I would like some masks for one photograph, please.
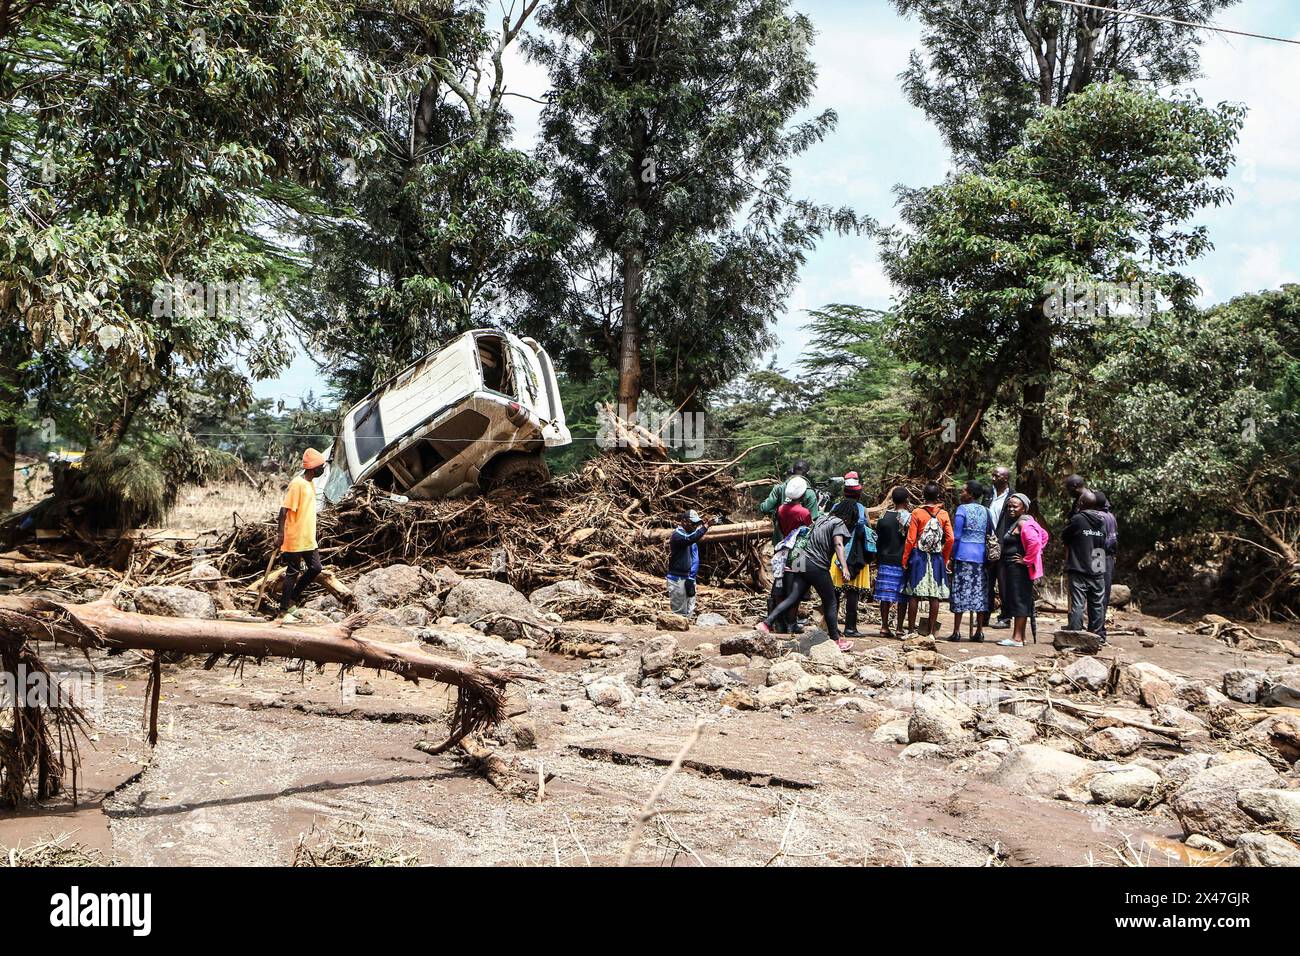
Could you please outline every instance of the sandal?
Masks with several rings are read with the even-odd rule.
[[[841,638],[835,642],[841,652],[848,653],[853,651],[854,646],[852,641]]]
[[[961,638],[959,632],[952,632],[946,639],[946,641],[951,642],[960,642]]]
[[[1009,638],[997,642],[998,646],[1011,647],[1025,647],[1024,643],[1015,641]]]
[[[760,621],[755,627],[756,630],[765,635],[771,635],[772,632],[770,626],[764,621]]]
[[[974,643],[983,643],[985,640],[985,636],[982,630],[975,632],[971,639]]]

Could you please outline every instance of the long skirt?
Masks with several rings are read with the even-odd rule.
[[[1012,562],[1007,562],[1003,570],[1001,602],[1002,600],[1002,612],[1007,618],[1024,617],[1032,617],[1034,613],[1034,592],[1028,569],[1025,565]]]
[[[902,566],[897,564],[891,564],[878,566],[873,598],[876,602],[893,604],[899,602],[901,587],[903,583],[904,573]]]
[[[952,613],[983,612],[989,610],[986,568],[983,562],[970,562],[958,560],[954,562],[951,591],[951,609]]]
[[[947,600],[950,595],[948,577],[942,553],[928,553],[917,550],[912,552],[908,566],[904,593],[917,598]]]

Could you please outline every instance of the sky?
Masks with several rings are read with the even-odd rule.
[[[950,157],[937,131],[903,96],[898,79],[920,37],[915,23],[901,18],[886,0],[794,0],[818,30],[811,53],[819,69],[818,89],[808,115],[832,108],[840,117],[835,132],[792,162],[793,195],[829,205],[848,205],[888,226],[897,220],[894,187],[934,185],[950,170]],[[1228,183],[1235,195],[1231,205],[1205,211],[1198,221],[1206,225],[1216,248],[1187,268],[1200,284],[1202,305],[1300,280],[1300,138],[1296,92],[1300,87],[1300,46],[1206,31],[1201,49],[1202,77],[1188,85],[1208,103],[1243,102],[1249,109]],[[777,363],[790,368],[800,356],[806,311],[832,302],[887,309],[895,292],[881,270],[874,239],[858,236],[829,236],[810,255],[784,313],[775,322]],[[1213,21],[1218,26],[1300,40],[1300,4],[1292,0],[1243,0]],[[309,390],[322,391],[321,376],[304,348],[279,378],[257,383],[256,394],[294,404]],[[535,98],[548,88],[545,73],[513,49],[505,59],[508,89]],[[535,140],[538,107],[523,97],[511,99],[518,147],[529,148]]]

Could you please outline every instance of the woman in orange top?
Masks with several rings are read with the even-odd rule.
[[[919,599],[929,600],[927,629],[922,633],[929,635],[936,633],[940,602],[948,599],[950,595],[947,566],[954,544],[954,534],[951,519],[940,500],[942,491],[938,483],[930,482],[923,489],[924,504],[913,512],[909,522],[902,560],[905,571],[903,592],[911,597],[908,613],[910,630],[914,629]]]

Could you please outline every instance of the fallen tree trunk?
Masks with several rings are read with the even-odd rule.
[[[440,753],[454,746],[470,733],[488,728],[502,719],[506,687],[512,680],[535,679],[517,670],[489,668],[414,652],[407,648],[359,638],[353,632],[365,624],[365,615],[356,615],[336,625],[288,626],[273,623],[173,618],[124,612],[107,602],[74,605],[31,597],[0,597],[0,648],[11,656],[29,648],[29,643],[45,639],[85,650],[98,649],[111,651],[139,650],[208,655],[211,664],[222,656],[262,658],[274,656],[389,671],[415,683],[424,678],[456,687],[457,699],[449,720],[451,733],[443,744],[429,747],[427,752]]]
[[[715,525],[700,539],[701,543],[715,543],[765,537],[771,534],[773,525],[770,520],[761,519],[753,521]],[[644,532],[643,539],[653,542],[665,542],[671,537],[675,529],[652,529]]]

